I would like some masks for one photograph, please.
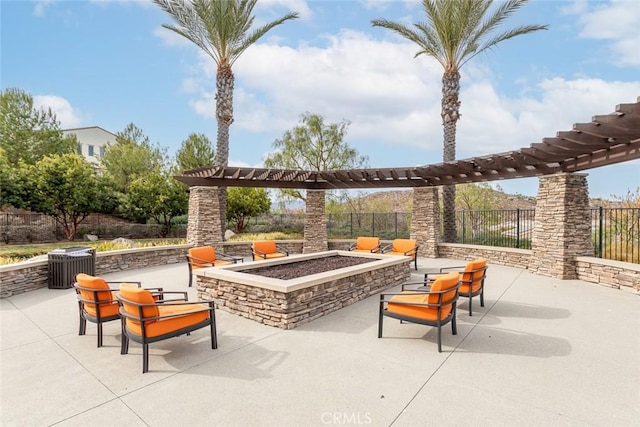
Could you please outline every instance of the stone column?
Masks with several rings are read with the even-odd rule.
[[[303,248],[303,253],[308,253],[324,251],[328,250],[327,230],[327,226],[325,208],[325,190],[307,190],[304,233]]]
[[[206,245],[213,246],[220,250],[222,241],[221,214],[219,207],[218,191],[217,187],[195,186],[190,188],[188,212],[187,237],[187,243],[197,246],[202,246]]]
[[[531,271],[538,274],[563,279],[577,279],[575,256],[592,256],[592,247],[588,192],[586,174],[568,173],[561,173],[540,177],[535,212],[535,219],[532,242],[532,255],[529,265]]]
[[[419,246],[418,255],[422,257],[429,257],[434,258],[438,257],[438,244],[441,240],[440,209],[439,210],[438,187],[416,187],[413,191],[413,209],[410,235],[412,239],[416,239]]]

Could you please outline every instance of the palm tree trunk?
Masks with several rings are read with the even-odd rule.
[[[456,126],[460,116],[459,111],[460,103],[459,99],[460,85],[460,75],[456,68],[453,70],[445,70],[442,81],[442,111],[441,113],[444,131],[443,152],[443,162],[455,161],[456,155]],[[443,238],[444,242],[453,243],[457,242],[457,237],[455,217],[455,185],[446,185],[443,189],[443,218],[444,234]]]
[[[230,126],[233,122],[233,104],[234,76],[230,65],[226,64],[220,64],[217,69],[216,116],[218,125],[216,155],[216,166],[220,167],[224,167],[228,166],[229,151],[229,130]],[[221,212],[221,230],[222,232],[221,241],[224,241],[224,235],[226,228],[226,202],[227,196],[226,187],[219,187],[218,194],[219,208]]]

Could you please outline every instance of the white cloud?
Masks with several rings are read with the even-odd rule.
[[[439,110],[433,119],[426,116],[433,114],[432,104],[439,105],[441,69],[437,63],[426,58],[412,59],[416,48],[410,44],[396,44],[384,41],[375,41],[365,34],[353,31],[345,31],[336,36],[327,37],[327,48],[302,45],[295,49],[271,44],[256,44],[246,51],[234,67],[236,78],[236,90],[234,94],[234,104],[237,112],[234,126],[253,131],[273,131],[282,132],[297,122],[300,115],[306,111],[322,114],[330,121],[351,120],[349,136],[354,138],[381,137],[393,141],[400,129],[418,135],[426,119],[439,126]],[[201,82],[208,90],[191,104],[199,114],[214,117],[212,106],[215,81],[212,62],[201,55],[201,74],[208,76]],[[354,55],[353,52],[367,52],[367,55]],[[370,126],[373,121],[378,126]]]
[[[413,58],[415,47],[411,44],[375,40],[362,32],[344,31],[335,36],[328,36],[325,48],[302,45],[294,48],[267,43],[256,44],[246,51],[234,67],[236,79],[234,95],[234,128],[247,132],[279,134],[297,124],[300,115],[306,111],[323,115],[329,121],[350,120],[347,142],[363,153],[370,152],[378,144],[395,148],[412,146],[439,155],[442,144],[442,130],[440,112],[442,67],[428,57]],[[610,82],[600,79],[578,78],[571,80],[556,77],[535,82],[521,94],[509,97],[498,93],[494,84],[495,78],[488,69],[470,64],[462,69],[461,118],[458,124],[457,149],[459,158],[513,150],[538,142],[544,137],[553,137],[558,130],[570,130],[574,122],[588,122],[593,114],[609,114],[619,102],[633,102],[640,91],[640,82]],[[184,85],[202,90],[191,102],[192,108],[200,115],[215,119],[215,63],[200,54],[200,62]],[[413,159],[409,164],[423,164],[428,162]],[[371,166],[390,166],[385,163]],[[358,56],[353,52],[367,52]]]
[[[80,127],[83,121],[84,114],[78,110],[72,107],[70,103],[65,98],[54,95],[35,95],[33,97],[34,107],[38,109],[45,109],[50,108],[55,114],[63,129]]]
[[[288,12],[299,12],[300,19],[307,20],[312,18],[312,12],[305,0],[261,0],[256,3],[256,9],[253,10],[257,12],[260,10],[270,10],[278,8],[284,9]],[[273,17],[276,17],[275,12]]]
[[[191,41],[169,29],[162,27],[156,27],[152,32],[153,35],[160,39],[163,45],[172,47],[175,46],[190,46],[194,44]]]
[[[509,97],[499,96],[488,81],[474,83],[461,94],[462,106],[462,118],[458,126],[457,142],[460,149],[466,151],[469,156],[513,150],[539,142],[545,137],[554,137],[557,131],[571,130],[573,124],[588,122],[594,114],[608,114],[614,111],[617,104],[626,102],[633,103],[640,90],[640,81],[632,82],[610,82],[599,79],[573,79],[554,78],[543,80],[537,84],[536,94],[529,96]]]
[[[581,28],[579,36],[583,38],[610,41],[611,52],[606,55],[613,64],[620,66],[640,66],[640,6],[637,1],[621,0],[612,0],[608,2],[585,3],[581,1],[575,4],[573,9],[567,9],[567,12],[572,12],[579,15],[578,22]]]
[[[53,0],[39,0],[35,2],[33,14],[39,17],[44,16],[46,9],[53,4]]]

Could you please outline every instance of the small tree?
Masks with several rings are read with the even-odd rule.
[[[166,174],[155,171],[137,178],[130,184],[122,206],[123,212],[129,217],[139,221],[150,218],[162,226],[161,231],[162,237],[166,237],[171,230],[171,223],[172,219],[187,212],[188,197],[185,186]]]
[[[0,146],[3,150],[9,165],[17,165],[20,161],[31,166],[46,155],[73,153],[77,148],[77,139],[73,136],[63,137],[58,120],[51,109],[36,109],[31,95],[19,89],[10,88],[0,93]]]
[[[243,233],[247,222],[249,218],[257,216],[261,214],[269,212],[271,203],[267,190],[263,188],[255,188],[233,187],[228,189],[226,219],[235,223],[235,233]]]
[[[44,157],[33,166],[29,185],[30,189],[30,206],[32,210],[43,213],[52,217],[63,227],[67,239],[72,241],[75,236],[78,226],[91,212],[104,210],[105,206],[101,184],[96,176],[93,168],[82,156],[75,154],[64,154]]]
[[[264,164],[268,168],[297,169],[315,171],[323,171],[366,167],[368,160],[367,156],[360,156],[356,149],[350,147],[344,140],[349,123],[345,121],[338,123],[325,124],[324,119],[321,115],[308,113],[301,115],[300,124],[291,130],[285,132],[282,138],[275,140],[272,145],[274,151],[264,159]],[[279,192],[284,198],[305,200],[305,196],[301,191],[294,189],[283,189]]]
[[[114,189],[120,193],[126,193],[128,188],[129,184],[139,177],[144,175],[152,171],[158,172],[164,167],[165,159],[165,154],[163,150],[158,147],[153,146],[145,134],[131,122],[123,131],[116,134],[116,144],[106,146],[104,155],[101,160],[101,164],[104,170],[105,175],[112,183]]]
[[[207,136],[203,134],[191,133],[187,139],[183,141],[181,146],[176,155],[176,159],[177,167],[180,172],[201,167],[214,165],[216,160],[216,155],[211,142]]]
[[[492,217],[495,223],[495,216],[488,215],[488,210],[497,209],[498,203],[496,192],[488,183],[471,184],[462,184],[457,187],[456,198],[456,206],[463,210],[463,215],[468,215],[473,238],[478,236],[483,225],[490,223]]]

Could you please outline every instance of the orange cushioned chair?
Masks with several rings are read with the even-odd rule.
[[[289,256],[289,252],[285,249],[279,246],[272,239],[267,241],[257,241],[253,242],[251,247],[253,255],[253,260],[263,260],[284,257]]]
[[[102,278],[89,275],[84,273],[76,274],[76,281],[74,285],[77,295],[79,307],[79,335],[86,335],[86,324],[87,320],[97,324],[97,347],[101,347],[103,343],[102,323],[110,321],[120,319],[118,304],[116,297],[118,289],[110,286],[119,285],[124,282],[108,282]],[[141,286],[140,282],[127,282],[139,287]],[[162,290],[162,288],[156,288],[152,290]]]
[[[217,349],[217,340],[214,305],[214,301],[187,302],[187,292],[162,292],[163,299],[158,302],[148,290],[122,285],[117,297],[120,304],[120,314],[122,321],[122,333],[121,354],[128,354],[129,339],[142,344],[143,350],[143,373],[148,372],[149,360],[149,344],[155,342],[185,334],[210,325],[211,344],[213,349]],[[181,298],[165,298],[170,294],[182,294]]]
[[[380,239],[377,237],[358,237],[355,243],[352,243],[348,249],[350,251],[362,252],[369,253],[380,253]]]
[[[460,296],[469,298],[469,315],[472,316],[472,298],[479,295],[481,307],[484,307],[484,299],[483,295],[484,289],[484,282],[486,277],[487,261],[485,258],[479,258],[470,262],[464,267],[445,267],[440,269],[441,274],[452,270],[458,271],[461,276],[461,284],[459,292]],[[426,275],[424,280],[427,280]]]
[[[459,273],[455,272],[439,275],[431,284],[430,290],[408,290],[394,294],[382,294],[380,298],[378,339],[382,337],[383,325],[383,318],[387,316],[404,321],[437,327],[437,337],[438,351],[441,352],[441,326],[451,322],[453,335],[457,335],[456,322],[456,302],[458,298],[458,290],[460,286]]]
[[[240,259],[220,252],[216,252],[213,246],[203,246],[198,247],[190,248],[186,257],[188,262],[189,274],[189,287],[192,287],[193,270],[207,267],[227,265],[234,264]]]
[[[388,245],[381,249],[382,253],[389,255],[404,256],[411,256],[414,262],[415,270],[417,270],[417,254],[419,246],[417,244],[417,239],[395,239],[392,243],[392,245]]]

